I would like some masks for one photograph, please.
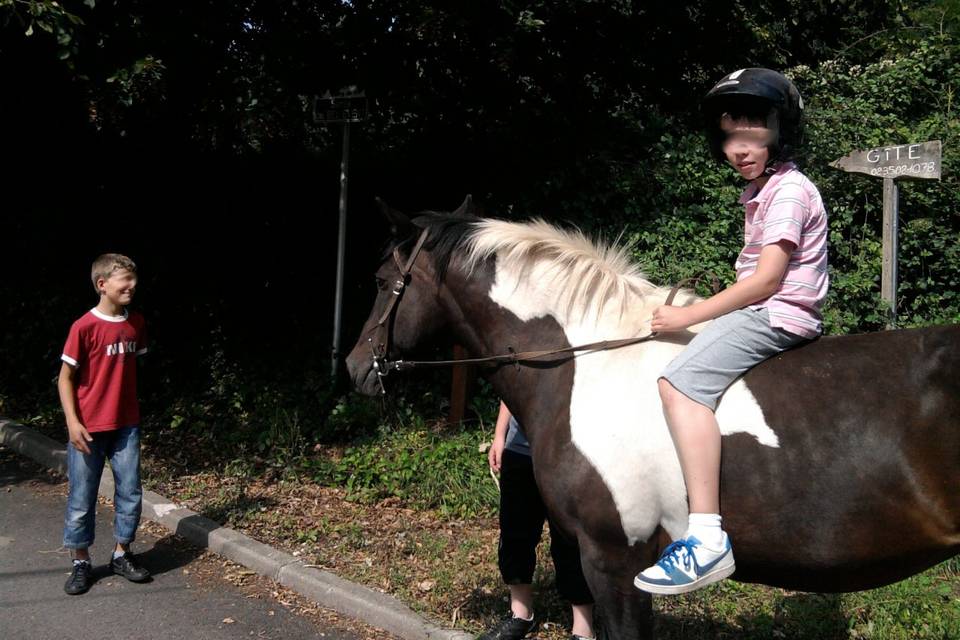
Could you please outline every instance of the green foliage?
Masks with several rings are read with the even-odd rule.
[[[55,0],[0,0],[0,27],[6,27],[13,23],[21,29],[24,36],[28,38],[43,35],[51,37],[56,43],[57,57],[71,66],[77,53],[75,38],[77,31],[83,26],[83,20],[77,15]],[[84,4],[91,8],[95,5],[95,0],[87,0]]]
[[[159,90],[158,86],[163,76],[165,69],[164,63],[150,54],[142,58],[135,60],[132,64],[118,69],[104,81],[115,88],[112,101],[124,106],[129,107],[155,93]]]
[[[551,135],[556,127],[579,130],[592,143],[614,144],[622,132],[609,126],[609,114],[645,103],[690,109],[701,88],[725,70],[759,60],[778,67],[819,60],[849,38],[904,23],[904,4],[896,0],[778,1],[719,0],[708,3],[646,3],[539,0],[522,4],[417,2],[355,3],[334,1],[302,3],[195,1],[177,8],[144,0],[111,3],[73,0],[62,4],[49,0],[0,0],[0,17],[12,15],[26,33],[34,25],[55,35],[59,45],[50,52],[66,59],[74,79],[86,88],[101,126],[114,132],[129,131],[169,113],[178,135],[195,139],[202,148],[255,153],[279,141],[307,141],[318,146],[336,145],[335,137],[309,122],[306,112],[312,96],[356,85],[371,97],[373,107],[367,128],[378,151],[396,150],[401,162],[426,143],[426,152],[451,152],[453,139],[488,145],[501,162],[535,159],[558,167],[577,161],[578,153],[598,146]],[[161,62],[175,81],[161,84],[158,76],[140,73],[137,91],[116,92],[108,80],[148,59]],[[134,100],[144,109],[131,121],[118,117],[118,109]],[[547,149],[512,144],[518,137],[534,136]]]
[[[489,473],[481,442],[490,436],[473,429],[460,429],[453,433],[438,433],[431,431],[420,423],[412,428],[398,431],[349,447],[340,459],[331,464],[320,462],[314,478],[320,483],[332,482],[346,488],[349,498],[368,502],[396,496],[406,503],[422,508],[436,509],[448,517],[468,517],[494,514],[497,503],[496,487]]]

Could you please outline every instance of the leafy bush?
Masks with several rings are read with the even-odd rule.
[[[403,502],[423,508],[436,509],[447,516],[464,517],[494,514],[498,502],[496,486],[489,474],[486,460],[481,444],[490,436],[475,429],[461,429],[452,434],[431,432],[420,423],[418,427],[386,434],[377,439],[363,442],[346,449],[342,457],[332,464],[320,463],[315,474],[316,481],[345,487],[351,499],[370,502],[390,497],[400,498]]]

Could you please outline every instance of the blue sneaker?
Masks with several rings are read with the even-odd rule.
[[[718,551],[707,548],[694,535],[671,543],[663,552],[656,564],[637,575],[633,583],[637,588],[646,592],[662,595],[674,595],[693,591],[730,576],[735,570],[735,563],[729,539],[725,537],[723,549]]]

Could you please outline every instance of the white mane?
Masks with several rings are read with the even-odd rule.
[[[482,260],[495,255],[499,273],[509,273],[517,295],[540,300],[546,307],[541,311],[553,313],[564,326],[572,324],[615,327],[625,330],[637,330],[648,320],[653,308],[664,303],[670,288],[655,285],[646,278],[639,266],[630,259],[628,247],[594,241],[581,232],[561,229],[540,219],[522,223],[485,219],[475,224],[467,245],[466,267],[471,270]],[[688,292],[681,292],[674,303],[682,305],[697,299]]]

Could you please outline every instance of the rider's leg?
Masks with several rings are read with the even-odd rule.
[[[665,378],[661,378],[658,382],[663,411],[679,458],[687,490],[690,513],[720,514],[719,487],[721,452],[721,436],[714,412],[702,404],[691,399],[676,389]]]

